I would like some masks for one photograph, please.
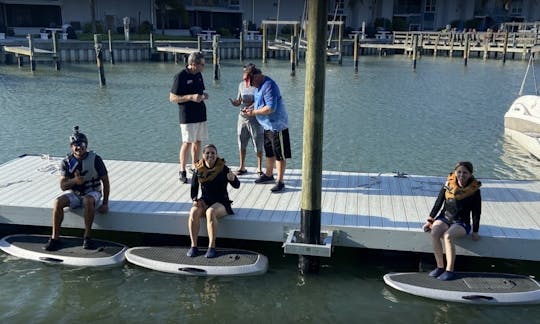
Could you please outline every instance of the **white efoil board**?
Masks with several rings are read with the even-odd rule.
[[[403,292],[423,297],[451,302],[482,304],[495,304],[499,305],[520,304],[531,304],[540,303],[540,284],[532,278],[520,275],[497,273],[469,272],[456,272],[456,277],[454,280],[444,281],[431,277],[425,272],[408,272],[406,273],[387,273],[383,278],[386,284],[394,288]]]
[[[61,248],[56,251],[47,251],[43,249],[50,236],[45,235],[20,234],[6,236],[0,240],[0,249],[9,254],[21,258],[55,264],[62,264],[72,266],[86,266],[91,267],[116,265],[122,263],[125,259],[124,252],[128,249],[124,245],[108,241],[93,239],[93,249],[87,250],[82,248],[83,239],[78,237],[73,237],[61,236]]]
[[[128,261],[139,266],[158,271],[177,274],[201,276],[242,276],[264,274],[268,268],[268,260],[264,255],[251,251],[235,249],[216,248],[217,256],[214,258],[205,258],[206,249],[199,249],[199,255],[195,257],[188,257],[186,254],[189,249],[188,247],[169,247],[137,247],[129,248],[125,254]]]

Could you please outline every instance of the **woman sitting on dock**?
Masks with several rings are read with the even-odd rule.
[[[227,190],[227,184],[229,183],[235,188],[239,188],[240,182],[234,173],[225,164],[225,160],[217,157],[217,148],[212,144],[207,144],[203,150],[202,159],[196,165],[191,184],[191,197],[193,201],[188,222],[191,241],[191,247],[187,253],[187,256],[194,257],[198,255],[197,242],[201,217],[206,217],[207,221],[207,230],[209,239],[208,248],[206,255],[207,258],[212,258],[216,256],[215,244],[217,229],[217,218],[234,213],[232,209]],[[203,194],[198,198],[199,186]]]
[[[471,229],[471,213],[472,215],[472,239],[476,242],[479,238],[478,232],[480,222],[481,206],[480,181],[477,181],[473,175],[473,164],[467,161],[457,162],[453,172],[448,175],[446,182],[440,191],[436,201],[423,228],[426,232],[430,231],[437,268],[430,272],[429,276],[435,277],[441,280],[451,280],[455,277],[454,270],[454,266],[456,254],[455,247],[455,239],[462,237],[470,233]],[[443,247],[440,238],[444,239],[447,262],[446,269],[444,266]]]

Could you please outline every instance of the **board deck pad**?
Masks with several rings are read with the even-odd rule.
[[[199,275],[203,276],[214,275],[252,275],[266,273],[268,266],[268,261],[266,257],[256,252],[238,249],[234,249],[216,248],[216,258],[205,258],[206,249],[199,249],[199,255],[195,257],[188,257],[186,254],[189,249],[188,247],[180,247],[162,246],[160,247],[137,247],[131,248],[126,251],[126,259],[131,263],[154,270],[165,272],[192,275]]]
[[[473,272],[455,272],[456,276],[454,280],[444,281],[428,276],[426,272],[411,272],[407,273],[389,273],[384,276],[385,283],[398,290],[415,295],[441,300],[466,303],[520,304],[535,303],[540,303],[540,284],[532,278],[525,276],[512,274]]]
[[[79,237],[60,237],[61,243],[61,248],[56,251],[47,251],[43,249],[50,236],[45,235],[18,234],[4,237],[0,242],[0,249],[9,254],[22,258],[51,263],[55,263],[78,266],[102,266],[118,264],[123,262],[125,258],[124,253],[127,248],[126,246],[114,242],[92,239],[93,249],[86,250],[82,248],[83,239]]]

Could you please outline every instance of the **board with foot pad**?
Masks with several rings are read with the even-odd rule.
[[[264,255],[254,252],[245,250],[235,249],[216,248],[216,258],[205,258],[206,249],[200,249],[198,255],[194,257],[189,257],[185,254],[189,251],[189,247],[172,247],[135,247],[131,248],[126,251],[126,259],[130,262],[139,266],[158,271],[177,274],[203,276],[242,276],[264,274],[268,268],[268,260]]]
[[[108,266],[120,264],[125,260],[124,252],[128,249],[124,245],[108,241],[92,239],[92,249],[82,249],[83,239],[78,237],[60,237],[61,244],[59,249],[55,251],[45,251],[44,248],[50,237],[46,235],[18,234],[4,237],[0,241],[0,249],[7,253],[17,257],[27,259],[49,263],[70,265],[71,266],[86,266],[90,267],[101,266]]]
[[[386,274],[383,278],[386,284],[400,291],[419,296],[434,299],[452,302],[482,304],[496,304],[500,305],[517,304],[531,304],[540,303],[540,284],[533,279],[527,276],[509,274],[474,272],[455,272],[455,276],[453,280],[444,281],[430,276],[424,272],[410,272],[406,273],[392,273]]]

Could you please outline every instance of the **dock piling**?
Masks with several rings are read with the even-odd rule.
[[[309,2],[308,11],[308,45],[306,55],[306,88],[304,109],[303,148],[302,175],[303,173],[301,208],[301,239],[304,244],[319,245],[321,240],[321,233],[322,161],[325,85],[325,68],[326,48],[325,43],[328,0],[314,0]],[[299,255],[299,269],[302,274],[311,273],[318,273],[320,269],[320,257],[312,255]]]
[[[214,80],[219,80],[220,75],[219,48],[219,42],[220,36],[218,35],[213,35],[212,50],[213,48],[213,58],[214,76]]]
[[[359,40],[358,33],[355,33],[354,37],[353,46],[353,55],[354,67],[354,71],[355,73],[358,72],[358,54]]]
[[[108,31],[108,38],[109,52],[110,62],[113,66],[115,64],[114,55],[112,44],[112,36],[110,28]]]
[[[105,86],[106,85],[106,81],[104,73],[103,60],[102,44],[100,43],[98,38],[99,36],[98,34],[94,34],[94,45],[96,56],[96,63],[98,68],[100,85]]]
[[[54,31],[52,32],[53,56],[53,65],[55,66],[55,70],[60,70],[60,61],[58,56],[59,50],[57,33]]]

